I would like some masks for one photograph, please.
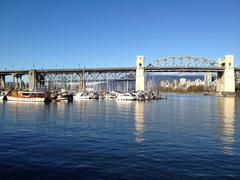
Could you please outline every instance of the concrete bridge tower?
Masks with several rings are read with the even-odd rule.
[[[221,66],[225,68],[224,71],[225,72],[220,72],[218,73],[217,86],[217,92],[221,94],[234,94],[235,92],[235,79],[234,62],[234,56],[232,55],[226,55],[226,56],[218,61]]]
[[[145,77],[144,62],[144,56],[137,56],[136,65],[136,78],[135,91],[145,91]]]

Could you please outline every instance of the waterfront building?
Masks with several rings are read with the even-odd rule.
[[[184,87],[182,86],[186,86],[187,82],[187,79],[185,78],[180,78],[179,82],[179,86]]]
[[[209,87],[211,85],[212,81],[212,73],[205,73],[204,79],[204,83],[205,87]]]

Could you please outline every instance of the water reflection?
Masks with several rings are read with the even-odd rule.
[[[36,120],[38,118],[39,114],[43,115],[46,113],[42,113],[46,108],[45,109],[45,104],[41,102],[21,102],[7,101],[9,102],[5,102],[5,104],[9,110],[9,114],[7,115],[11,116],[11,119],[14,120],[18,120],[26,118],[25,115],[25,113],[27,113],[29,114],[29,118]]]
[[[144,140],[144,102],[140,101],[139,101],[135,103],[135,126],[136,134],[135,141],[138,143],[142,143]]]
[[[217,98],[217,102],[218,112],[217,110],[219,124],[220,132],[221,130],[220,138],[223,144],[223,152],[229,155],[233,155],[234,151],[233,146],[234,140],[235,142],[234,134],[234,130],[235,112],[235,98],[231,97],[219,97],[221,98]]]

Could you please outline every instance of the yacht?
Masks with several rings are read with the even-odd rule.
[[[134,94],[128,93],[124,93],[126,94],[118,94],[116,98],[116,100],[136,100],[136,96]]]
[[[70,99],[66,96],[64,96],[60,94],[58,95],[57,96],[54,100],[57,102],[63,102],[61,101],[65,102],[68,102],[69,100]]]
[[[56,103],[57,102],[62,101],[68,102],[72,102],[73,98],[73,96],[70,92],[63,90],[60,91],[62,92],[59,92],[55,98]]]
[[[146,100],[147,97],[145,92],[141,91],[137,92],[132,93],[136,96],[136,100]]]
[[[115,94],[111,93],[107,93],[105,96],[106,99],[114,99],[118,96]]]
[[[7,99],[8,101],[12,101],[29,102],[46,102],[50,101],[50,99],[49,95],[44,92],[34,92],[20,91],[16,92],[18,91],[12,91],[7,94]]]
[[[92,92],[90,95],[90,99],[99,99],[99,94],[95,92]]]
[[[74,100],[88,99],[90,99],[90,95],[87,93],[80,92],[76,93],[76,95],[74,96]]]

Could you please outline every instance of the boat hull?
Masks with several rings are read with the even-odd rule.
[[[131,101],[133,101],[137,99],[135,98],[116,98],[116,100]]]
[[[28,97],[30,98],[26,97],[27,98],[19,97],[7,96],[7,100],[10,101],[26,102],[45,102],[45,98],[43,97],[44,98],[38,97]]]
[[[89,100],[91,98],[89,97],[85,96],[87,97],[74,97],[74,100]]]
[[[74,96],[74,100],[83,100],[90,99],[90,97],[91,96],[87,95],[81,93],[78,93]]]
[[[125,100],[128,101],[126,100],[132,101],[137,99],[135,97],[123,96],[119,96],[115,99],[118,100]]]

